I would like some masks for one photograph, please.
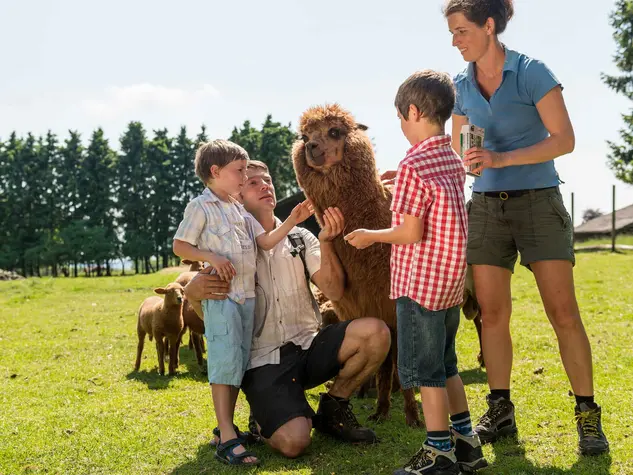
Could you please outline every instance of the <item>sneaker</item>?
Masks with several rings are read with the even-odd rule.
[[[597,455],[609,452],[609,444],[605,435],[603,432],[601,422],[601,407],[597,405],[594,409],[583,403],[575,407],[575,416],[579,440],[579,450],[582,455]]]
[[[404,467],[393,472],[393,475],[459,475],[460,471],[455,454],[454,448],[447,452],[440,450],[425,443],[421,448]]]
[[[320,432],[328,434],[346,442],[355,443],[374,443],[378,441],[376,435],[370,428],[365,428],[360,425],[352,411],[352,406],[348,400],[337,400],[326,393],[321,393],[319,405],[316,415],[313,418],[313,427]]]
[[[515,408],[512,402],[504,398],[500,398],[493,400],[489,394],[486,399],[489,407],[487,412],[483,415],[474,430],[483,444],[495,442],[501,437],[514,435],[518,432],[515,419]]]
[[[478,436],[475,432],[470,436],[464,436],[452,427],[451,428],[451,434],[455,449],[455,456],[461,472],[472,473],[489,465],[484,457],[480,441]]]

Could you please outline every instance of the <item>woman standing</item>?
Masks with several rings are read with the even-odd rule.
[[[543,63],[506,47],[498,39],[513,14],[512,0],[448,0],[444,11],[455,45],[469,65],[454,79],[457,96],[453,117],[453,147],[458,151],[461,126],[470,123],[485,129],[485,148],[472,148],[465,155],[465,165],[475,165],[474,171],[482,174],[475,179],[469,212],[468,263],[473,266],[477,297],[481,306],[483,327],[482,342],[490,392],[487,398],[489,408],[476,428],[482,442],[493,442],[500,436],[516,434],[515,412],[510,396],[510,381],[512,362],[512,344],[510,332],[511,300],[511,278],[518,255],[535,276],[546,313],[555,331],[563,364],[576,397],[575,413],[581,453],[594,455],[608,451],[609,445],[601,427],[601,408],[594,401],[591,348],[580,315],[575,295],[573,276],[574,256],[571,219],[565,208],[558,186],[560,182],[553,160],[574,150],[574,133],[563,99],[561,83]]]

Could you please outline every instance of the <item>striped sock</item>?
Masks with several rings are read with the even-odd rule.
[[[428,431],[427,434],[427,444],[438,449],[442,451],[447,452],[451,450],[452,446],[450,438],[450,431]]]
[[[472,424],[469,410],[461,413],[453,415],[450,418],[453,428],[463,436],[473,436]]]

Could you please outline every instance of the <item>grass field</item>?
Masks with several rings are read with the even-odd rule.
[[[603,238],[599,239],[593,239],[582,241],[577,240],[575,244],[577,248],[581,247],[604,246],[612,246],[611,238]],[[616,246],[633,246],[633,235],[626,235],[622,234],[616,236]]]
[[[166,284],[175,274],[160,273],[147,276],[80,279],[34,279],[0,283],[0,474],[43,473],[82,474],[212,474],[237,473],[215,461],[208,443],[214,423],[208,386],[188,348],[182,348],[180,374],[173,378],[157,376],[155,345],[147,343],[140,373],[133,372],[136,344],[136,308],[155,286]],[[579,253],[576,274],[578,295],[593,349],[598,402],[603,406],[605,430],[611,442],[611,454],[597,458],[581,459],[577,456],[572,396],[559,360],[555,337],[545,318],[531,274],[519,268],[513,284],[514,310],[512,325],[515,349],[512,396],[518,411],[519,443],[504,442],[484,450],[492,466],[481,474],[633,474],[633,379],[633,254]],[[263,467],[242,473],[281,474],[389,474],[409,458],[426,437],[424,431],[405,427],[401,395],[395,395],[391,421],[373,426],[382,442],[372,447],[348,447],[316,434],[308,454],[296,460],[286,460],[263,448],[258,449]],[[458,355],[473,414],[477,419],[485,408],[486,378],[475,362],[478,349],[474,325],[463,320],[458,339]],[[374,399],[354,400],[354,409],[363,424],[373,409]],[[238,423],[245,428],[249,407],[240,396]],[[316,408],[320,387],[309,393],[309,401]]]

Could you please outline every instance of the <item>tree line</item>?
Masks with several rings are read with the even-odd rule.
[[[204,125],[195,137],[190,137],[186,128],[182,126],[177,136],[170,136],[166,129],[154,130],[150,135],[140,122],[130,122],[119,140],[118,150],[113,149],[101,128],[93,131],[86,144],[78,131],[69,131],[68,138],[62,139],[49,131],[45,136],[12,134],[4,140],[0,138],[0,268],[17,271],[26,276],[57,275],[76,276],[83,270],[87,275],[110,275],[113,262],[131,260],[136,273],[148,273],[175,263],[176,259],[172,252],[172,239],[187,203],[203,190],[203,185],[195,174],[193,163],[197,144],[209,140]],[[296,135],[289,125],[282,125],[269,115],[260,129],[253,128],[249,121],[233,129],[230,139],[243,146],[252,158],[264,161],[269,167],[276,185],[278,199],[298,190],[290,157],[291,147]]]

